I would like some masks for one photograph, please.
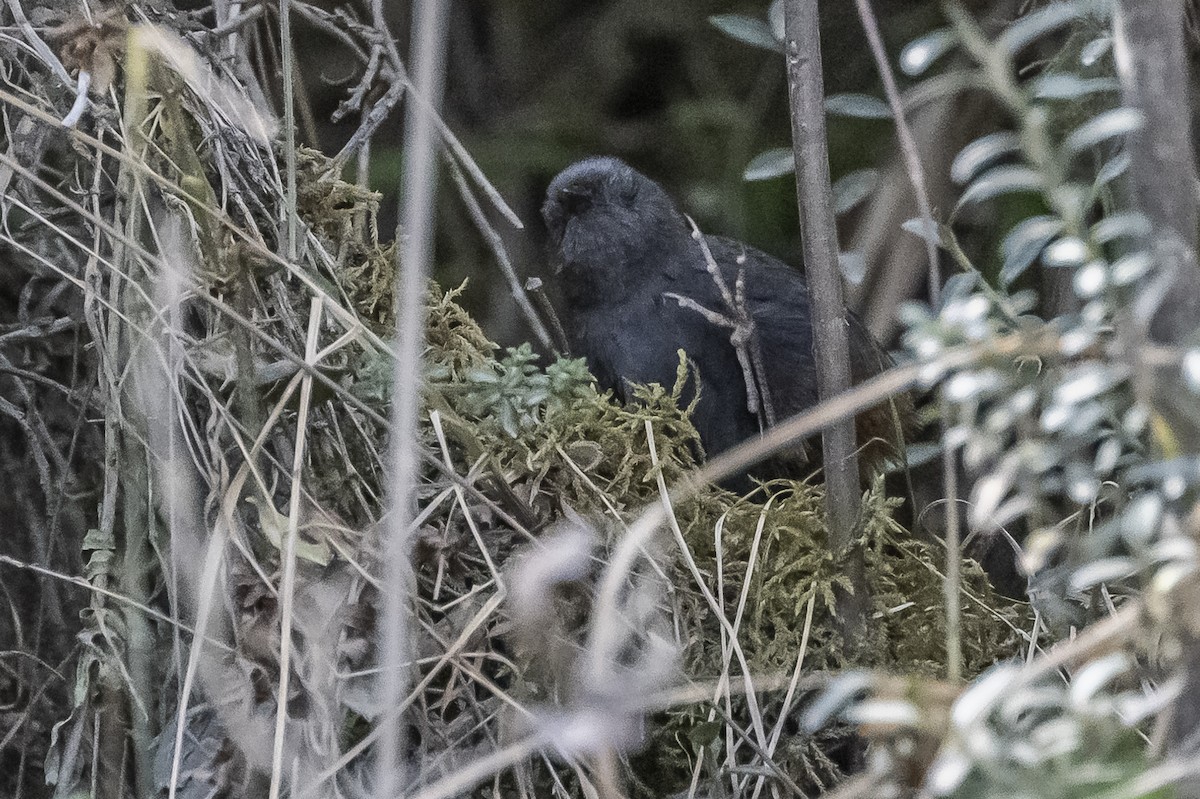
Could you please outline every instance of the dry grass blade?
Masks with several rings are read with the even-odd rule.
[[[433,201],[437,170],[434,128],[444,86],[447,6],[443,0],[424,0],[415,6],[412,40],[418,101],[410,103],[406,123],[406,158],[402,194],[401,246],[396,250],[396,269],[402,278],[396,281],[397,346],[393,380],[390,499],[392,506],[382,546],[384,557],[384,582],[379,659],[390,667],[382,670],[377,681],[381,707],[396,707],[409,682],[408,672],[400,665],[411,660],[415,647],[410,635],[409,609],[414,585],[411,562],[411,522],[416,513],[419,438],[418,425],[425,332],[425,294],[433,248],[434,212]],[[377,762],[376,789],[382,797],[398,794],[407,782],[403,727],[388,720],[381,736]]]

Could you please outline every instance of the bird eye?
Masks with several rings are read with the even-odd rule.
[[[579,187],[569,186],[562,188],[559,192],[559,201],[566,212],[570,215],[575,215],[583,212],[590,208],[592,204],[590,193]]]

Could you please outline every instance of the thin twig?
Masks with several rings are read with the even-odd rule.
[[[545,326],[530,301],[526,293],[504,246],[503,240],[488,220],[466,179],[462,170],[454,160],[447,155],[446,160],[460,196],[477,228],[483,236],[510,287],[514,299],[537,339],[547,350],[556,351],[554,344]]]
[[[556,350],[566,356],[570,355],[569,343],[565,329],[546,293],[543,281],[537,277],[531,277],[526,280],[524,288],[532,297],[542,314],[549,322]]]
[[[402,186],[401,224],[397,237],[403,244],[396,248],[398,273],[396,306],[397,338],[392,417],[390,503],[392,507],[382,547],[385,579],[380,601],[382,635],[377,653],[382,667],[377,681],[381,707],[398,707],[409,685],[411,654],[415,649],[409,633],[410,593],[415,582],[410,561],[410,527],[415,516],[420,457],[419,418],[422,395],[422,355],[424,348],[427,281],[432,253],[437,172],[437,112],[444,85],[445,72],[447,3],[443,0],[421,0],[414,4],[412,47],[415,64],[415,84],[423,101],[407,103],[405,162]],[[405,784],[404,724],[396,719],[383,721],[378,750],[376,796],[391,797]]]
[[[946,524],[945,544],[946,556],[946,574],[943,583],[946,619],[947,679],[956,683],[962,676],[961,572],[962,552],[957,498],[958,492],[957,450],[944,443],[942,452],[944,489],[947,498],[945,518]],[[949,403],[943,396],[942,407],[942,419],[948,418]],[[947,437],[943,431],[943,441],[947,443]]]
[[[291,0],[279,0],[279,14],[281,49],[283,122],[286,183],[285,194],[286,258],[293,263],[297,256],[297,237],[298,233],[296,155],[294,86],[294,50],[291,29]]]
[[[17,25],[28,44],[61,83],[69,89],[73,89],[75,83],[60,60],[41,37],[37,33],[25,14],[20,0],[8,0],[8,5]]]
[[[68,113],[62,120],[62,125],[67,128],[74,127],[81,119],[88,106],[88,96],[92,77],[90,72],[86,70],[80,70],[77,82],[75,101]]]
[[[266,9],[265,4],[259,4],[252,7],[242,14],[235,16],[231,16],[228,20],[209,31],[208,35],[214,38],[220,38],[235,32],[264,14]]]
[[[283,570],[280,588],[280,632],[279,685],[277,697],[269,799],[278,799],[282,785],[282,770],[288,712],[289,685],[291,676],[292,628],[296,575],[296,550],[301,512],[302,480],[303,466],[305,461],[309,411],[311,403],[313,380],[307,375],[302,378],[300,400],[296,423],[296,439],[294,444],[287,532],[283,542],[281,557]],[[322,302],[320,298],[312,298],[304,360],[315,364],[320,359],[317,352],[322,314]],[[259,501],[269,502],[269,496]]]
[[[904,105],[882,39],[877,21],[869,0],[856,0],[858,13],[884,87],[884,91],[893,115],[901,150],[925,231],[922,237],[928,260],[928,291],[931,304],[936,307],[940,306],[942,280],[937,247],[937,224],[934,218],[924,171],[916,141],[906,117]],[[947,678],[953,681],[960,679],[962,669],[960,587],[961,554],[959,520],[956,499],[958,491],[956,455],[949,447],[942,447],[944,489],[949,500],[946,504],[946,579],[944,583],[947,624]]]
[[[859,16],[884,87],[884,92],[892,111],[903,156],[925,231],[924,239],[928,260],[930,301],[936,307],[940,304],[941,284],[941,273],[936,242],[937,225],[934,218],[924,171],[916,141],[906,117],[905,107],[881,37],[877,19],[868,0],[855,0]]]

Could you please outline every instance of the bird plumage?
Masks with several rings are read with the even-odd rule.
[[[753,376],[747,377],[747,352],[755,345],[767,387],[767,401],[777,420],[808,408],[818,402],[808,292],[802,274],[769,255],[736,241],[718,236],[703,236],[725,288],[718,284],[694,227],[661,186],[617,159],[602,157],[583,160],[562,171],[550,184],[543,212],[565,304],[565,321],[573,353],[585,357],[601,388],[611,389],[622,402],[631,400],[630,384],[673,384],[681,348],[698,371],[701,393],[692,418],[707,454],[714,455],[759,433],[765,423],[763,409],[752,412]],[[853,379],[858,382],[883,371],[889,360],[856,317],[849,317]],[[742,346],[742,359],[730,335],[739,311],[753,320],[754,341]],[[885,419],[859,420],[860,438],[865,425],[876,435],[896,427]],[[896,416],[886,407],[881,411],[892,419]]]

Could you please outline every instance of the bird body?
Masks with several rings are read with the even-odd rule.
[[[573,353],[584,356],[599,385],[623,401],[631,400],[631,384],[673,385],[682,349],[699,375],[700,395],[691,417],[707,455],[715,455],[761,432],[768,424],[813,406],[818,401],[807,284],[800,273],[763,252],[730,239],[699,234],[665,191],[656,183],[614,158],[590,158],[568,167],[552,181],[543,210],[565,301],[565,323]],[[849,317],[853,379],[859,382],[883,370],[889,360],[856,317]]]

